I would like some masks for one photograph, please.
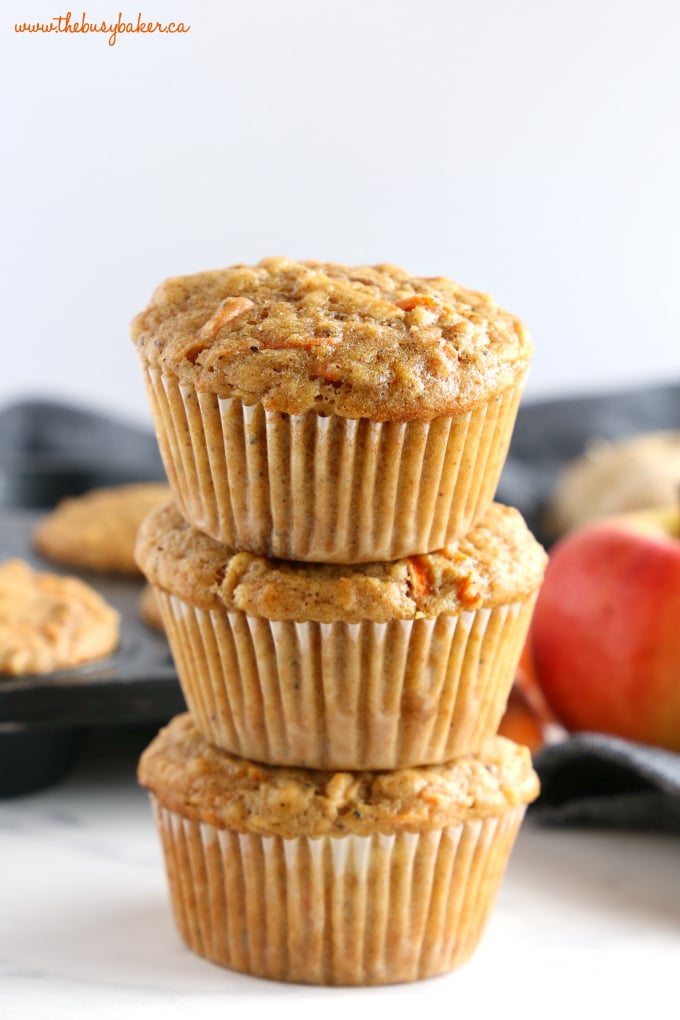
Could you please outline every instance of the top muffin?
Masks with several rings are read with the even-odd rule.
[[[443,277],[415,277],[392,265],[349,267],[334,263],[268,258],[251,267],[244,265],[168,279],[156,289],[150,305],[132,321],[132,335],[143,360],[195,387],[248,403],[261,402],[266,410],[294,414],[308,411],[381,421],[430,420],[438,416],[465,413],[516,383],[528,364],[532,348],[525,329],[516,317],[498,307],[491,297],[467,289]]]

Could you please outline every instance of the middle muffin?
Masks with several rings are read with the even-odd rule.
[[[187,705],[206,740],[236,755],[265,763],[319,769],[394,769],[440,762],[479,748],[500,723],[548,557],[516,510],[494,503],[466,537],[441,551],[391,562],[354,565],[294,563],[231,551],[188,524],[171,502],[151,512],[139,530],[136,555],[140,567],[157,592],[160,610]]]

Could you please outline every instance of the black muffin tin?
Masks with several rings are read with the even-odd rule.
[[[81,577],[119,611],[121,618],[121,644],[110,657],[77,668],[44,675],[0,678],[0,797],[16,796],[49,785],[63,776],[74,761],[83,738],[94,727],[151,723],[161,725],[186,707],[165,636],[142,620],[138,607],[144,579],[80,569],[51,562],[33,549],[32,536],[36,524],[62,497],[81,494],[91,489],[137,481],[157,481],[165,478],[153,434],[90,412],[54,403],[31,401],[10,406],[0,413],[0,559],[19,557],[37,569]]]

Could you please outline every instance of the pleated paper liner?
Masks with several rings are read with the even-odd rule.
[[[349,563],[391,560],[438,549],[464,535],[492,501],[508,449],[524,381],[523,373],[516,385],[469,412],[430,421],[386,422],[318,415],[314,411],[296,415],[265,411],[261,404],[244,405],[239,399],[199,391],[145,364],[143,370],[163,462],[182,515],[193,525],[229,547],[290,560]]]
[[[226,968],[264,978],[321,985],[377,985],[422,979],[455,969],[473,953],[482,935],[525,811],[522,804],[499,816],[472,820],[431,832],[286,838],[239,833],[192,820],[163,808],[152,795],[166,866],[172,910],[180,934],[192,951]]]
[[[517,603],[435,618],[358,624],[272,621],[222,609],[200,610],[157,588],[159,606],[185,698],[199,730],[209,742],[242,757],[265,763],[323,769],[393,769],[444,761],[477,748],[499,728],[536,597]]]

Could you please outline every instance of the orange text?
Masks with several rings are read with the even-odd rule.
[[[63,15],[59,15],[46,22],[26,22],[14,24],[15,33],[72,34],[101,34],[107,37],[108,45],[114,47],[119,35],[128,34],[149,34],[153,33],[170,34],[183,34],[188,32],[191,26],[181,22],[162,23],[158,21],[144,21],[140,11],[135,21],[126,20],[120,11],[116,21],[89,21],[85,12],[77,19],[70,11]]]

